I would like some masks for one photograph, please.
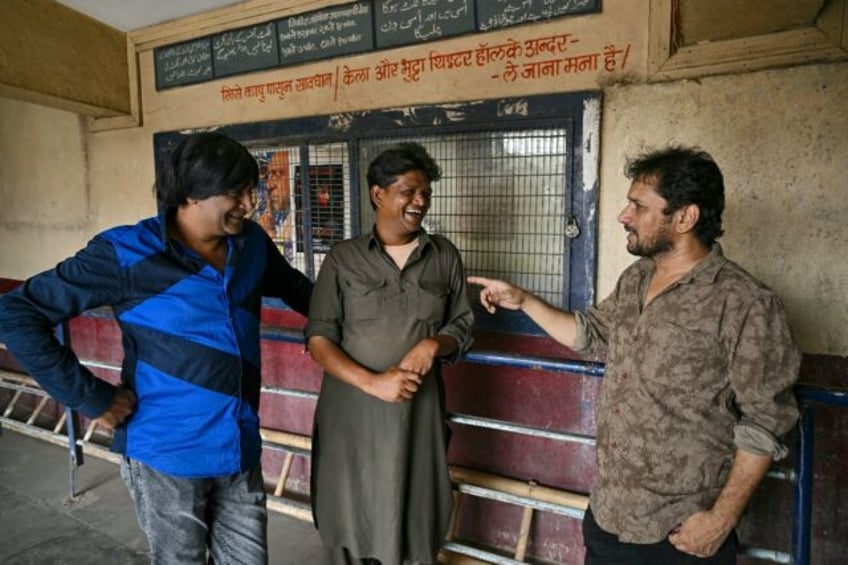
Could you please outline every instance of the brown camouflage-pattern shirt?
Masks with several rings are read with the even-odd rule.
[[[648,306],[642,306],[654,269],[653,260],[642,258],[624,270],[612,295],[585,313],[576,313],[578,329],[575,350],[606,355],[606,371],[598,408],[596,452],[599,476],[589,500],[598,525],[628,543],[656,543],[694,512],[711,508],[728,475],[736,448],[780,459],[787,451],[778,438],[794,425],[798,413],[792,389],[800,367],[800,353],[792,339],[780,299],[736,264],[726,259],[717,243],[708,256],[682,278],[656,296]]]

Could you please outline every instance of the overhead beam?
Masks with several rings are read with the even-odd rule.
[[[134,114],[129,65],[127,34],[50,0],[5,0],[0,3],[0,96],[36,103],[95,117],[109,117],[130,116]]]

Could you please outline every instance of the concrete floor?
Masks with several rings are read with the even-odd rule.
[[[69,501],[68,455],[66,449],[4,429],[0,438],[0,562],[5,565],[82,564],[113,564],[130,565],[147,563],[145,539],[137,524],[131,501],[115,464],[89,455],[74,474],[78,500]],[[269,511],[269,564],[274,565],[308,565],[320,563],[320,541],[313,525]]]

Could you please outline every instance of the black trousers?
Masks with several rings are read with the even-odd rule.
[[[735,565],[738,543],[735,531],[731,533],[716,553],[711,558],[701,558],[679,551],[666,539],[654,544],[639,544],[620,542],[617,536],[602,529],[596,522],[590,508],[587,509],[583,522],[583,537],[586,548],[585,565]]]
[[[344,548],[329,547],[325,545],[323,548],[323,565],[382,565],[378,559],[370,558],[360,558],[354,557],[348,549]],[[429,565],[421,562],[413,562],[405,561],[403,565]]]

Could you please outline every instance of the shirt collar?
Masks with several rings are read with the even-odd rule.
[[[710,284],[714,283],[718,274],[727,261],[724,255],[720,244],[716,242],[713,245],[708,255],[702,260],[688,273],[680,279],[679,283],[697,282],[703,284]]]
[[[368,246],[369,250],[376,249],[383,249],[376,235],[376,224],[373,224],[368,240]],[[431,242],[431,237],[422,226],[419,230],[418,234],[419,244],[418,248],[422,249]]]
[[[716,242],[714,242],[707,256],[696,264],[691,270],[680,278],[676,284],[685,284],[697,282],[703,284],[712,284],[715,280],[722,268],[727,262],[720,244]],[[638,263],[638,267],[643,277],[648,277],[654,272],[655,268],[654,262],[649,258],[641,258]]]

